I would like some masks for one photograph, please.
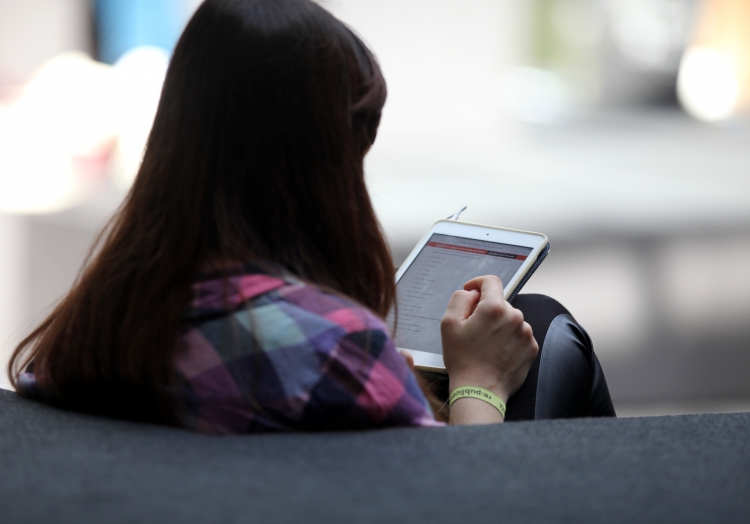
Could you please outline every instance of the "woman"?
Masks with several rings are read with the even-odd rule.
[[[115,416],[180,425],[205,432],[228,433],[269,430],[346,428],[438,424],[408,364],[396,351],[382,320],[395,302],[394,269],[364,184],[363,158],[374,141],[386,95],[385,82],[371,53],[347,27],[310,0],[208,0],[197,10],[176,46],[140,171],[128,197],[102,237],[102,246],[79,280],[51,315],[18,346],[9,365],[9,376],[20,393],[78,409]],[[494,276],[472,280],[452,298],[442,325],[445,359],[450,375],[450,390],[463,386],[484,387],[505,401],[522,386],[539,350],[528,322],[502,298],[502,284]],[[449,410],[452,423],[502,422],[500,411],[482,400],[462,397]]]

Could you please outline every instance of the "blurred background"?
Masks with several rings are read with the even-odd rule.
[[[463,220],[542,232],[550,237],[553,251],[524,290],[558,298],[590,332],[609,382],[616,408],[624,416],[750,410],[750,0],[328,0],[321,3],[357,30],[378,56],[390,90],[378,139],[366,162],[368,184],[398,266],[431,223],[467,205]],[[0,0],[0,362],[4,365],[13,347],[70,287],[96,235],[123,198],[137,170],[172,48],[198,0]],[[9,387],[3,372],[0,387]]]

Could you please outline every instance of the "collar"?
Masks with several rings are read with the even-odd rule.
[[[234,310],[247,301],[288,284],[296,283],[296,280],[285,274],[277,268],[267,267],[261,267],[255,264],[247,263],[228,268],[222,272],[200,274],[191,288],[191,297],[183,318],[194,318],[222,314]]]

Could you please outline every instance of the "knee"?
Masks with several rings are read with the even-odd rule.
[[[520,294],[515,297],[511,303],[512,306],[520,310],[531,317],[549,317],[549,320],[561,314],[570,314],[566,308],[556,300],[546,295],[538,294]]]
[[[541,353],[537,386],[536,418],[562,418],[588,416],[590,410],[590,397],[592,389],[592,360],[593,354],[589,337],[569,314],[560,314],[554,318],[548,327],[543,343],[540,345]]]

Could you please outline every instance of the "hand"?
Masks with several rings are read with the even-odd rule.
[[[400,352],[402,356],[405,360],[409,368],[413,371],[414,371],[414,359],[412,354],[406,350],[401,349]]]
[[[471,280],[464,285],[464,289],[453,294],[441,323],[441,330],[444,362],[449,374],[451,391],[460,386],[477,386],[490,390],[505,401],[517,391],[523,383],[538,352],[538,345],[534,339],[530,325],[524,321],[522,312],[512,307],[504,298],[502,281],[496,276],[483,276]],[[480,400],[461,399],[455,405],[463,404],[468,408],[470,400],[474,400],[470,418],[460,417],[464,424],[491,420],[475,420],[478,413],[492,414],[484,406],[497,413],[495,409]],[[451,421],[455,422],[452,409]]]

